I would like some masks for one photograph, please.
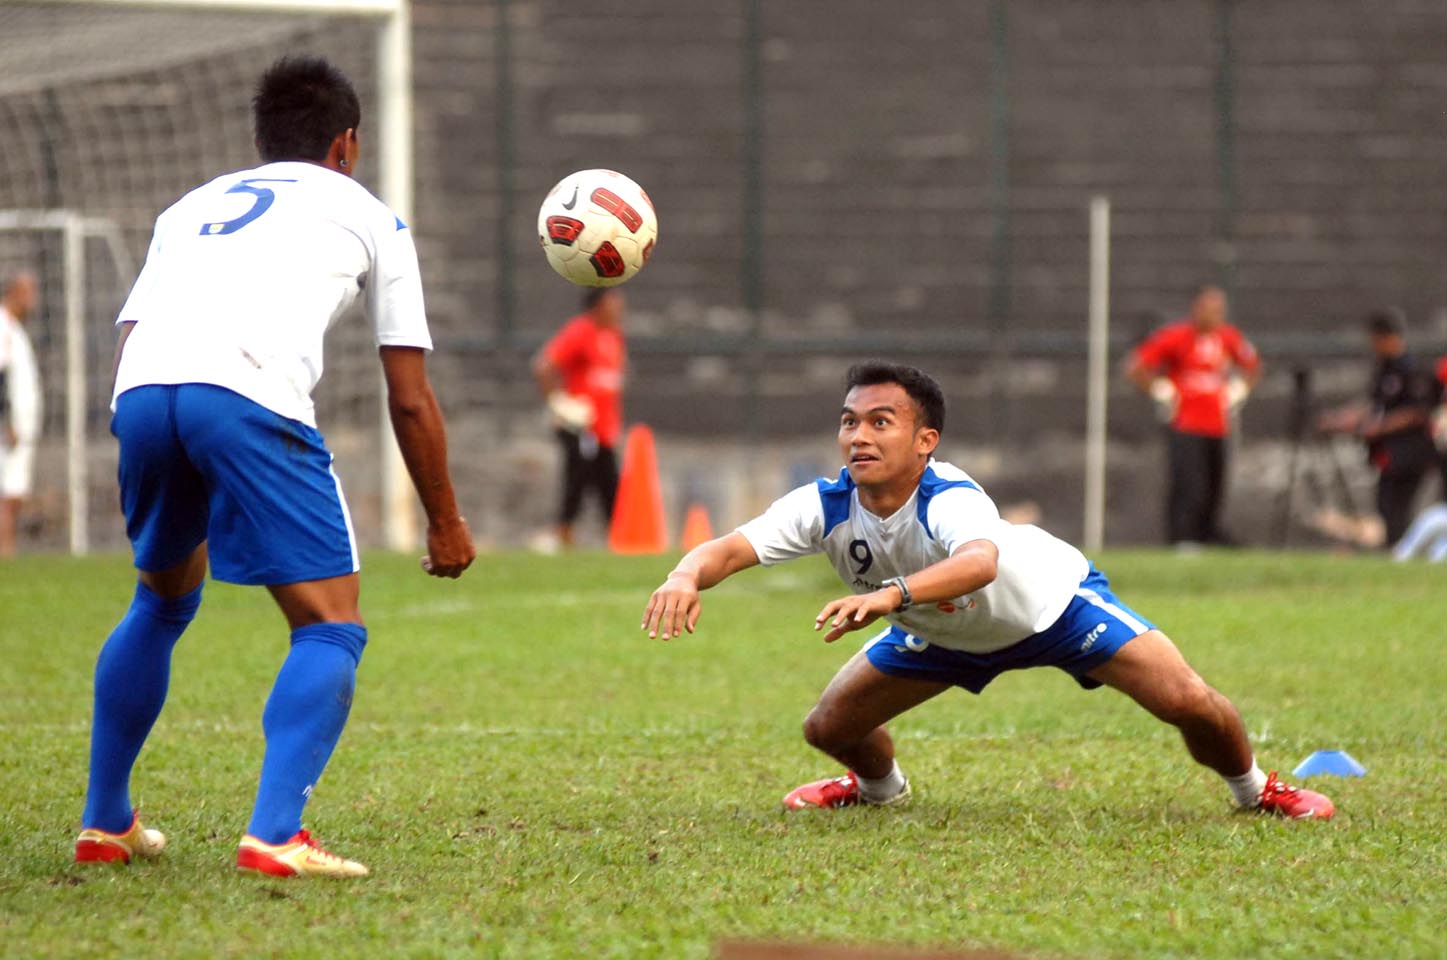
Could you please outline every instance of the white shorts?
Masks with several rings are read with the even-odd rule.
[[[35,443],[21,443],[14,447],[0,446],[0,498],[24,498],[30,495],[32,488],[35,447]]]

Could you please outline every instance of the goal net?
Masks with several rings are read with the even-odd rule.
[[[402,2],[314,0],[192,3],[58,2],[0,3],[0,278],[28,269],[40,280],[40,301],[27,326],[42,372],[45,411],[32,498],[22,517],[22,549],[121,550],[126,544],[115,488],[116,449],[108,429],[116,314],[144,257],[155,216],[185,191],[226,171],[255,165],[249,101],[256,79],[279,55],[304,52],[324,55],[343,68],[356,84],[372,139],[360,180],[385,196],[379,116],[379,72],[395,67],[385,59]],[[373,342],[366,325],[350,316],[327,337],[327,374],[317,392],[318,418],[336,456],[360,533],[381,531],[389,498],[388,451],[379,428],[380,384]],[[405,216],[411,195],[389,199]]]

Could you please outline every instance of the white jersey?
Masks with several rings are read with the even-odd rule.
[[[891,613],[886,619],[917,638],[942,647],[974,653],[997,651],[1048,628],[1062,615],[1090,568],[1087,560],[1076,548],[1033,525],[1016,525],[1002,519],[994,503],[962,469],[932,459],[912,497],[890,517],[878,518],[860,505],[858,493],[846,467],[837,480],[821,479],[781,497],[764,514],[738,528],[764,565],[820,552],[826,553],[843,581],[857,594],[879,590],[886,579],[913,574],[948,557],[964,543],[988,539],[1000,553],[996,580],[972,594]]]
[[[15,433],[17,445],[34,444],[38,438],[43,415],[43,397],[37,360],[25,326],[0,304],[0,378],[4,383],[6,395],[0,406],[8,409],[8,423]],[[0,435],[0,446],[4,445],[4,438]]]
[[[277,162],[223,176],[188,193],[159,216],[144,267],[116,323],[136,323],[125,345],[114,394],[147,384],[206,383],[226,387],[286,417],[315,426],[311,392],[323,373],[323,339],[327,330],[361,293],[379,345],[431,348],[415,247],[409,229],[380,201],[352,178],[309,162]]]

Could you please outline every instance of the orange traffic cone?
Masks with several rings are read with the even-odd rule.
[[[622,554],[657,554],[665,552],[668,548],[663,503],[653,434],[647,426],[635,425],[628,432],[618,490],[609,533],[609,546],[614,552]]]
[[[682,549],[686,552],[713,538],[713,533],[708,513],[705,507],[696,503],[689,507],[686,513],[681,540]]]

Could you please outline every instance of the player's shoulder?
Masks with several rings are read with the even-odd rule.
[[[1223,323],[1220,329],[1222,335],[1228,339],[1244,345],[1249,345],[1249,339],[1240,327],[1229,323]]]
[[[575,315],[565,322],[559,332],[574,335],[583,335],[593,332],[595,325],[591,315],[585,312]]]
[[[259,167],[256,176],[276,175],[278,179],[295,178],[309,189],[340,206],[353,216],[366,219],[386,229],[405,229],[405,225],[385,203],[363,184],[352,177],[317,164],[298,161],[283,161]]]
[[[1182,317],[1168,323],[1158,330],[1157,337],[1170,342],[1194,342],[1196,335],[1196,327],[1193,321],[1188,317]]]
[[[917,517],[933,537],[936,524],[946,516],[978,516],[982,510],[988,515],[997,515],[997,509],[983,487],[961,468],[947,462],[931,460],[921,479],[917,499]]]
[[[951,489],[965,489],[983,493],[981,485],[963,469],[949,462],[931,459],[927,465],[920,482],[921,493],[927,496],[933,496]]]
[[[157,218],[157,225],[174,218],[175,212],[198,202],[202,202],[218,192],[223,193],[236,183],[246,178],[251,171],[245,170],[236,170],[220,174],[194,187],[182,195],[165,208]]]
[[[835,477],[824,476],[794,489],[784,498],[797,510],[818,514],[824,524],[822,534],[825,538],[849,518],[854,497],[855,485],[846,467],[842,467]]]

